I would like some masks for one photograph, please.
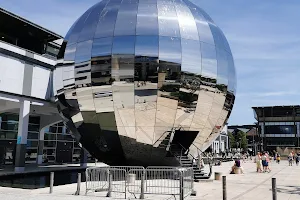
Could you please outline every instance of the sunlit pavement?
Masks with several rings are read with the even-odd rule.
[[[272,171],[269,173],[256,173],[256,164],[252,161],[246,161],[246,163],[242,163],[244,170],[244,174],[240,174],[236,175],[229,174],[230,169],[234,162],[227,163],[223,163],[222,166],[215,167],[212,169],[216,172],[222,172],[222,174],[226,176],[227,182],[227,200],[263,200],[272,199],[271,183],[273,178],[277,178],[277,189],[278,187],[277,199],[292,200],[300,199],[300,166],[293,165],[289,167],[287,161],[283,161],[279,164],[272,162],[270,166]],[[222,181],[215,181],[211,182],[202,182],[195,184],[195,188],[197,192],[197,196],[189,199],[206,200],[222,199]],[[211,177],[214,178],[214,175]]]
[[[287,161],[283,161],[279,164],[271,163],[271,167],[272,171],[269,173],[256,173],[256,164],[251,161],[247,161],[246,163],[242,163],[244,170],[244,174],[234,175],[229,174],[230,167],[232,166],[233,162],[224,163],[220,166],[213,167],[213,171],[220,172],[227,177],[227,200],[263,200],[272,199],[271,184],[271,180],[274,176],[277,180],[277,186],[278,190],[277,197],[278,200],[296,200],[300,199],[300,166],[288,166]],[[62,199],[66,200],[70,199],[109,199],[104,197],[106,193],[90,193],[85,197],[85,184],[82,182],[81,192],[81,196],[74,196],[76,189],[76,184],[67,185],[54,187],[53,194],[48,194],[50,188],[46,188],[34,190],[29,190],[6,188],[0,187],[0,200],[21,199]],[[198,183],[195,183],[195,189],[197,192],[197,196],[188,198],[186,199],[201,200],[222,200],[222,181],[213,181],[207,182],[202,181]],[[174,199],[174,197],[168,196],[157,196],[151,195],[146,199]],[[113,198],[109,198],[112,199],[124,199],[124,194],[113,194]],[[128,198],[133,199],[136,197],[128,195]],[[136,196],[137,200],[140,196]],[[212,179],[215,178],[213,174]]]

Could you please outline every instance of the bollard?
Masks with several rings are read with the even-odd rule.
[[[273,200],[277,200],[277,193],[276,182],[276,178],[272,178],[272,194]]]
[[[50,189],[49,193],[53,193],[54,177],[54,172],[51,172],[50,175]]]
[[[81,179],[81,173],[78,173],[77,182],[77,189],[75,193],[75,195],[80,195],[80,191]]]
[[[107,197],[111,197],[112,183],[112,174],[109,174],[109,183],[108,190]]]
[[[144,171],[141,176],[141,190],[140,199],[144,199],[144,194],[145,190],[144,185],[145,187],[144,183],[145,185],[144,181],[145,183],[145,176]]]
[[[183,179],[183,175],[181,171],[180,175],[181,173],[180,178],[180,200],[184,200],[184,186],[183,181],[184,183]]]
[[[222,182],[223,196],[223,200],[227,200],[227,195],[226,180],[226,176],[222,176]]]

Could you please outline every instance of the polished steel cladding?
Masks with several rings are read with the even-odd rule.
[[[56,70],[60,70],[60,78],[55,78],[55,82],[61,81],[60,87],[55,87],[58,99],[59,110],[78,141],[94,156],[104,161],[109,162],[153,163],[158,164],[172,158],[165,158],[166,149],[162,144],[173,133],[184,134],[188,136],[190,132],[197,133],[190,148],[191,153],[196,154],[197,148],[204,150],[216,139],[227,120],[232,109],[235,97],[236,79],[234,63],[230,48],[224,35],[208,15],[201,9],[187,0],[103,0],[89,9],[76,21],[67,34],[60,52],[58,65]]]

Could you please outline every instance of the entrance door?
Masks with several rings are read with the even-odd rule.
[[[185,149],[189,149],[191,145],[194,141],[199,132],[197,131],[188,131],[176,130],[174,136],[172,143],[173,144],[178,144],[182,145]]]
[[[72,153],[73,143],[71,142],[57,142],[56,155],[56,162],[59,163],[68,163],[72,162]]]

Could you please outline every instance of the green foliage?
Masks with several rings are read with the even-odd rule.
[[[242,131],[238,131],[237,133],[233,135],[232,133],[228,133],[230,143],[230,147],[233,148],[239,148],[241,147],[243,149],[247,149],[248,141],[247,143],[246,133],[245,133]]]
[[[246,133],[245,133],[241,131],[240,131],[236,134],[236,138],[239,142],[239,146],[240,145],[242,149],[247,149],[248,141],[247,143]]]
[[[229,141],[230,147],[231,148],[236,148],[236,143],[235,138],[232,133],[228,132]]]

